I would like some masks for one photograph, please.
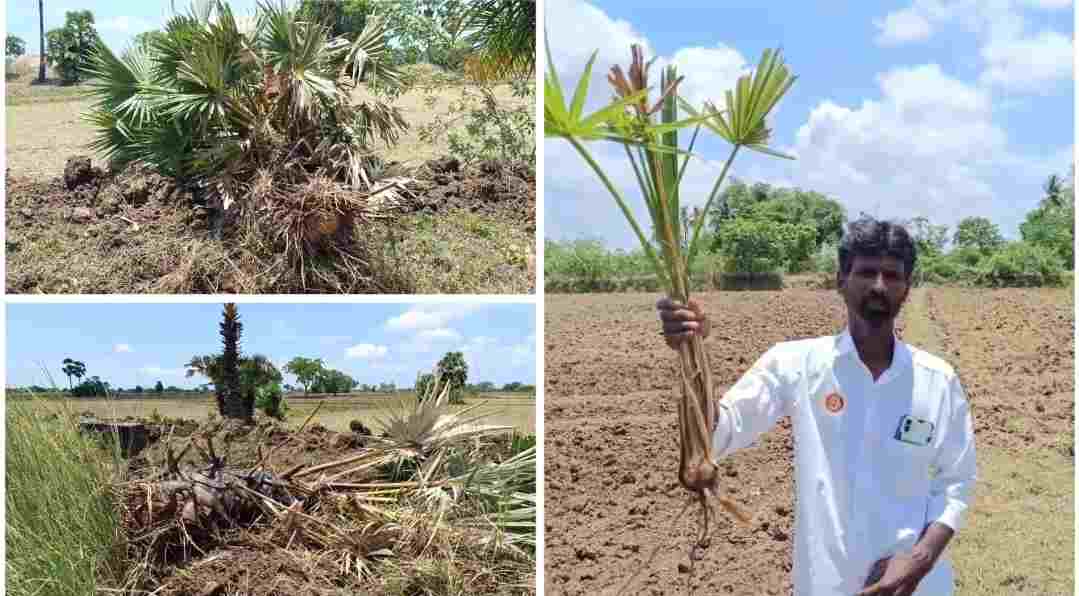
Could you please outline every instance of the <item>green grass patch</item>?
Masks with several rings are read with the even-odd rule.
[[[7,493],[7,593],[15,595],[92,595],[101,580],[117,574],[118,517],[110,489],[115,462],[97,441],[78,432],[77,417],[69,410],[52,403],[17,401],[7,403]]]

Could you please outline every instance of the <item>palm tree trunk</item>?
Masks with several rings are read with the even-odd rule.
[[[40,56],[39,71],[38,81],[44,84],[46,75],[46,56],[45,35],[43,9],[43,0],[39,0],[39,8],[40,42],[39,52]]]

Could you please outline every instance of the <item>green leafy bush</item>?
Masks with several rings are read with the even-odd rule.
[[[743,273],[763,273],[786,269],[794,264],[801,263],[809,259],[815,247],[816,230],[812,225],[777,223],[763,220],[739,218],[726,222],[719,232],[723,252],[728,258],[728,270]]]
[[[262,385],[256,389],[256,399],[255,406],[266,415],[282,421],[286,418],[288,411],[288,407],[280,384],[275,382]]]
[[[1064,283],[1065,266],[1059,256],[1050,249],[1023,242],[1016,242],[1007,245],[998,252],[986,258],[980,268],[979,284],[993,287],[1026,287],[1059,286]]]

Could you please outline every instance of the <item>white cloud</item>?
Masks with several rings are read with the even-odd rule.
[[[1072,44],[1069,36],[1048,29],[1034,35],[1027,32],[1027,22],[1023,15],[1023,6],[1038,8],[1061,8],[1069,4],[1059,0],[1027,0],[1021,3],[1016,0],[914,0],[908,7],[889,13],[882,19],[873,20],[880,32],[876,41],[881,45],[896,45],[929,39],[933,32],[933,25],[954,24],[979,37],[980,54],[985,69],[980,78],[982,82],[1008,90],[1025,92],[1041,90],[1050,82],[1070,79],[1072,72]]]
[[[95,23],[95,27],[101,31],[115,31],[123,33],[137,33],[157,28],[155,24],[142,18],[122,15],[105,19]]]
[[[721,43],[711,48],[699,47],[690,47],[679,49],[668,61],[678,66],[678,74],[686,75],[686,79],[680,86],[679,91],[693,106],[700,106],[707,99],[719,106],[723,105],[724,91],[734,88],[739,76],[749,73],[750,68],[745,59],[738,51]],[[657,77],[660,70],[656,68],[663,61],[658,61],[652,68]]]
[[[981,77],[984,82],[1008,88],[1027,91],[1048,90],[1046,84],[1053,81],[1069,79],[1072,73],[1073,46],[1071,39],[1059,33],[1046,30],[1033,37],[1013,39],[994,40],[982,48],[981,54],[987,63],[987,67]]]
[[[134,351],[129,344],[123,343],[114,345],[114,353],[130,353]]]
[[[443,328],[447,323],[464,317],[478,309],[480,305],[419,305],[411,308],[404,313],[388,320],[385,325],[386,329],[392,331],[406,331],[429,330]]]
[[[929,38],[932,32],[931,26],[927,18],[910,8],[889,13],[884,19],[876,19],[872,22],[880,31],[875,41],[881,45],[896,45],[916,41],[923,41]]]
[[[359,344],[346,349],[346,355],[348,358],[371,359],[376,359],[385,357],[388,352],[387,346],[371,344]]]

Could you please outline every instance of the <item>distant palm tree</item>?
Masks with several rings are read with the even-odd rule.
[[[38,83],[45,83],[46,71],[45,34],[43,0],[39,0],[39,18],[40,40],[39,52],[40,56]]]
[[[223,402],[226,417],[244,418],[243,396],[240,389],[240,339],[242,328],[237,308],[235,303],[227,303],[224,308],[223,319],[219,326],[223,344],[222,365],[222,375],[223,387],[218,388]]]
[[[1059,207],[1063,206],[1063,186],[1061,178],[1054,174],[1049,177],[1043,188],[1046,194],[1045,200],[1050,205],[1054,207]]]

